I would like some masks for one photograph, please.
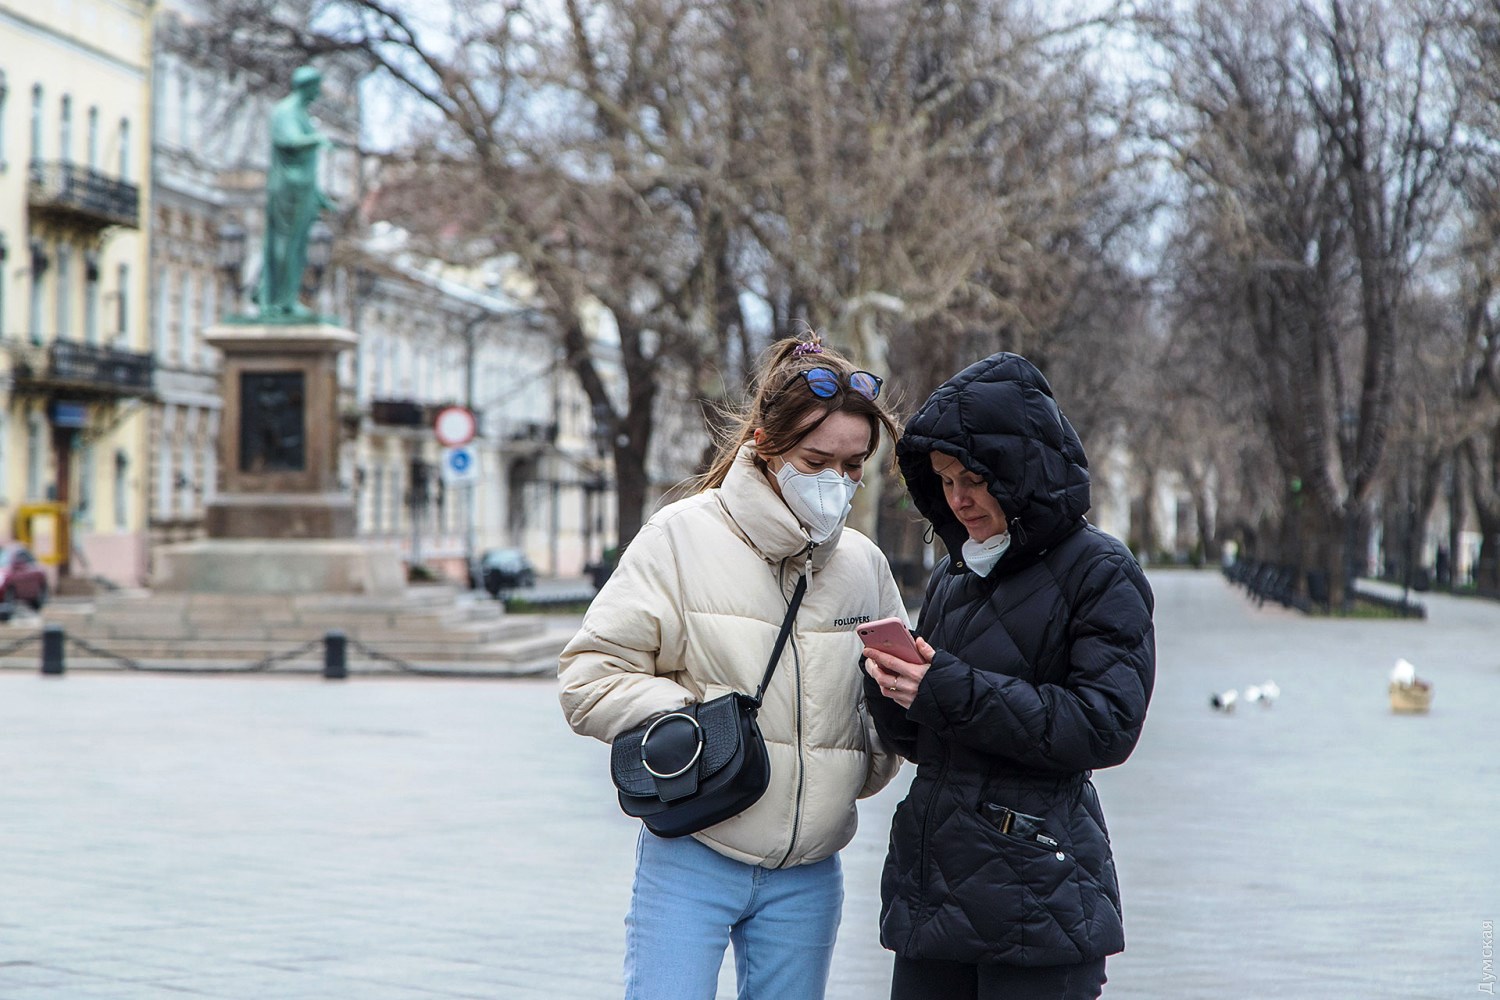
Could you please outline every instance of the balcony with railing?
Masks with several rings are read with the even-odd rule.
[[[69,341],[56,341],[42,345],[13,342],[6,344],[11,360],[12,376],[16,391],[48,392],[58,390],[94,397],[142,397],[151,395],[154,369],[153,356],[113,348]]]
[[[113,225],[139,228],[140,200],[139,188],[134,184],[102,174],[85,166],[69,162],[35,162],[30,165],[28,201],[32,209],[97,228]]]

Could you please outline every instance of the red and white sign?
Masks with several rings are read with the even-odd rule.
[[[448,448],[462,447],[472,441],[476,435],[477,425],[474,415],[469,409],[458,406],[449,406],[438,412],[434,422],[434,428],[439,443]]]

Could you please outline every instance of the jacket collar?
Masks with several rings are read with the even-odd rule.
[[[777,563],[794,556],[805,556],[811,547],[813,569],[821,569],[831,555],[842,534],[843,526],[839,527],[830,538],[814,547],[805,530],[754,461],[754,448],[748,444],[742,446],[717,493],[721,503],[737,531],[766,562]]]

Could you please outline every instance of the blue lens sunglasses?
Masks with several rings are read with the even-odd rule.
[[[825,367],[816,367],[800,373],[815,396],[822,399],[830,399],[838,393],[841,387],[841,381],[837,372]],[[846,385],[871,401],[878,398],[883,383],[883,379],[867,371],[859,370],[849,374]]]

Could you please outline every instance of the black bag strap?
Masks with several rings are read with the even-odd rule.
[[[800,577],[791,600],[760,685],[752,699],[756,709],[760,707],[763,695],[774,673],[792,628],[794,621],[807,587],[807,578],[805,574]]]

